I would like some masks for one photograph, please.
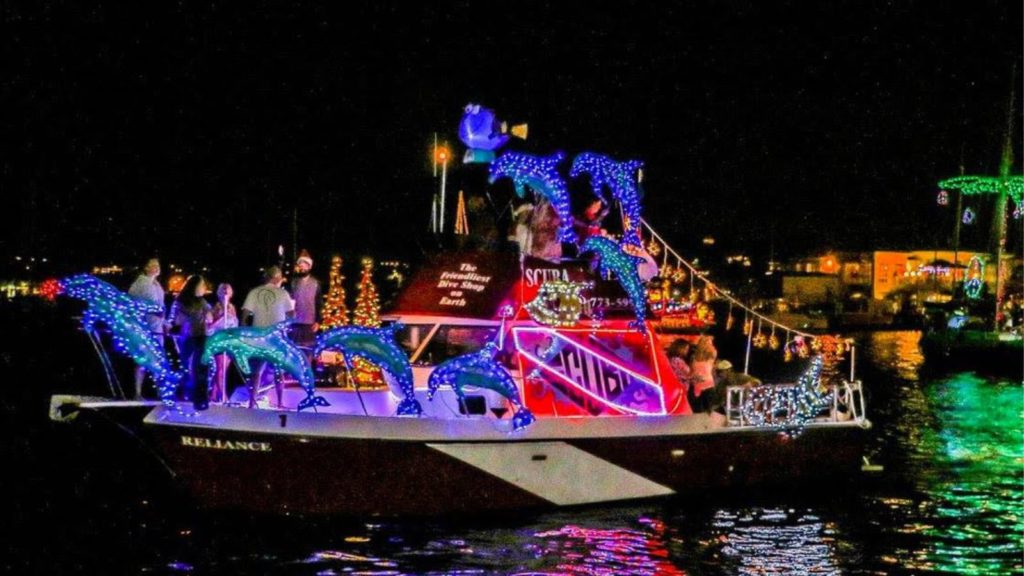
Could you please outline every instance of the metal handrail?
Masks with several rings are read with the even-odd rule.
[[[832,402],[828,409],[827,416],[818,415],[811,419],[809,423],[836,423],[849,421],[863,425],[867,422],[865,416],[865,403],[862,384],[859,380],[853,381],[844,380],[841,384],[829,385]],[[750,391],[758,387],[743,386],[728,386],[726,396],[726,425],[731,428],[757,429],[765,426],[757,426],[746,421],[743,415],[743,407]],[[761,385],[776,388],[796,388],[799,384],[787,384]],[[849,418],[840,419],[841,408],[846,408],[850,414]]]

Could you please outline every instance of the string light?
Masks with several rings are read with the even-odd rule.
[[[511,403],[515,411],[512,419],[514,431],[518,431],[535,421],[535,417],[522,403],[519,392],[514,380],[503,366],[495,360],[499,347],[490,341],[480,350],[452,358],[437,366],[431,373],[428,380],[428,399],[432,400],[440,386],[447,386],[453,389],[460,401],[465,400],[465,386],[491,390],[498,393]]]
[[[329,273],[329,285],[328,292],[324,299],[321,327],[324,330],[349,324],[348,311],[345,301],[346,295],[344,284],[345,276],[341,273],[342,261],[341,255],[333,255]]]
[[[613,273],[616,278],[629,297],[633,307],[636,319],[631,325],[643,331],[646,314],[646,290],[637,270],[638,263],[644,261],[640,258],[627,254],[619,244],[607,238],[599,236],[590,236],[583,243],[580,249],[580,253],[594,252],[598,256],[599,268],[602,274]]]
[[[607,187],[613,196],[620,204],[623,214],[623,243],[640,246],[641,242],[639,234],[641,211],[638,183],[636,175],[643,165],[641,161],[617,161],[603,155],[589,152],[585,152],[576,156],[570,170],[570,177],[576,178],[584,174],[589,174],[595,195],[604,198],[603,188]]]
[[[1021,202],[1024,198],[1024,176],[1017,175],[1004,177],[974,176],[960,176],[940,181],[938,185],[942,190],[958,190],[967,195],[1000,194],[1005,191],[1015,202]]]
[[[576,242],[577,238],[573,229],[573,225],[568,188],[557,167],[565,157],[560,151],[546,158],[513,151],[506,151],[490,165],[489,182],[493,183],[500,178],[507,177],[513,181],[517,195],[521,198],[525,197],[525,190],[528,186],[533,192],[547,200],[552,206],[559,218],[558,240],[562,242]]]
[[[60,282],[60,291],[68,296],[85,302],[87,306],[82,315],[81,323],[85,332],[92,332],[97,324],[102,324],[110,330],[115,351],[129,357],[138,365],[146,369],[155,380],[161,400],[168,404],[173,404],[175,391],[182,378],[182,374],[174,370],[166,357],[160,336],[153,333],[146,320],[147,316],[156,315],[163,316],[164,310],[160,305],[133,297],[120,291],[111,285],[89,274],[81,274],[66,278]]]
[[[318,335],[316,340],[315,355],[319,356],[324,350],[336,350],[343,354],[347,365],[351,370],[353,360],[362,359],[388,373],[397,384],[402,398],[397,410],[398,415],[418,415],[422,413],[422,409],[415,397],[412,370],[408,358],[395,341],[394,334],[401,326],[396,323],[387,327],[377,328],[362,326],[344,326],[331,329]]]
[[[966,277],[963,283],[964,291],[968,298],[972,299],[976,299],[980,297],[983,288],[984,268],[984,264],[980,257],[976,255],[971,257],[968,265]]]
[[[372,277],[374,264],[371,258],[363,258],[361,262],[363,268],[354,312],[353,323],[357,325],[376,328],[380,326],[380,307],[378,294]]]
[[[962,217],[962,223],[966,225],[970,225],[975,222],[976,216],[973,210],[969,207],[964,210]]]
[[[263,360],[275,368],[294,377],[306,391],[307,395],[298,405],[298,411],[313,407],[331,405],[322,397],[316,396],[313,373],[307,355],[287,335],[290,320],[265,327],[236,327],[219,330],[207,339],[201,360],[203,364],[212,365],[219,354],[227,354],[247,379],[252,373],[251,360]]]
[[[592,287],[592,282],[547,281],[540,286],[536,297],[524,306],[532,318],[539,323],[549,326],[560,327],[570,327],[577,324],[583,310],[583,300],[581,292]],[[549,305],[553,300],[557,300],[557,305],[553,310]]]
[[[781,430],[792,438],[801,434],[807,423],[831,403],[832,392],[821,387],[820,379],[823,362],[822,356],[814,356],[809,367],[800,377],[796,385],[788,386],[762,385],[747,389],[741,409],[743,420],[750,425],[757,427],[768,427]]]
[[[51,302],[55,301],[62,291],[61,283],[59,279],[51,278],[43,281],[38,288],[38,294],[45,299]]]

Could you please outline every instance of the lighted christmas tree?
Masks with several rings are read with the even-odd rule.
[[[354,312],[353,323],[361,326],[380,327],[380,306],[378,294],[372,278],[373,268],[373,260],[365,257],[362,261],[363,270],[359,285],[359,290],[356,302],[356,307]]]
[[[336,327],[349,324],[348,311],[345,301],[346,294],[343,282],[345,278],[341,272],[342,260],[341,256],[335,254],[332,258],[329,274],[329,286],[327,295],[325,296],[322,315],[321,330],[325,330]]]
[[[372,278],[373,270],[373,260],[365,257],[362,261],[363,269],[358,289],[358,293],[353,318],[353,324],[361,326],[376,327],[381,326],[379,296]],[[361,388],[370,388],[383,387],[385,383],[380,369],[358,357],[353,363],[352,376]]]

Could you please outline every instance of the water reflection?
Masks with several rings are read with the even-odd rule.
[[[887,372],[892,372],[898,379],[914,382],[919,381],[919,373],[924,362],[924,358],[919,345],[921,331],[884,331],[869,333],[865,342],[865,348],[861,355],[875,367]]]
[[[1021,569],[1020,544],[1024,526],[1024,496],[1021,489],[1024,476],[1024,418],[1020,385],[1012,382],[993,382],[968,374],[961,374],[937,382],[928,388],[927,395],[933,410],[935,425],[924,430],[919,444],[911,447],[922,459],[932,457],[935,465],[921,469],[917,484],[927,498],[926,512],[935,519],[923,532],[930,538],[921,555],[927,564],[939,570],[967,574],[1004,574]]]
[[[835,540],[835,528],[825,523],[814,512],[759,508],[738,512],[722,510],[715,514],[713,526],[724,533],[719,539],[723,544],[722,552],[726,559],[735,563],[735,573],[749,575],[782,574],[802,575],[809,574],[839,574],[839,569],[834,560],[832,548]]]

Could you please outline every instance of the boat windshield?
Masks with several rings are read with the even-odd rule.
[[[498,328],[494,326],[478,326],[411,324],[405,326],[397,332],[396,339],[408,354],[413,365],[418,366],[434,366],[456,356],[481,349],[486,344],[495,338]]]

